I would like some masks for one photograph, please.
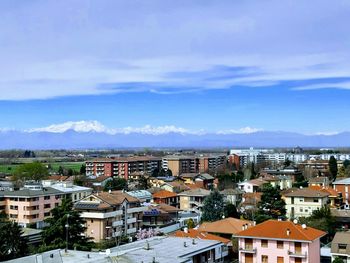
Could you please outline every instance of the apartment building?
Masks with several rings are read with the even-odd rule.
[[[269,220],[262,223],[239,232],[235,235],[239,240],[239,262],[244,263],[285,263],[289,262],[296,263],[320,263],[320,238],[326,234],[325,232],[303,225],[302,226],[289,221],[283,221]]]
[[[107,158],[97,159],[90,161],[86,161],[86,175],[90,177],[109,176],[114,176],[123,178],[127,179],[133,174],[138,173],[142,173],[151,175],[154,170],[161,168],[161,158],[154,157],[150,156],[134,156],[132,157],[125,157]]]
[[[56,189],[49,187],[44,187],[41,185],[32,185],[20,190],[12,191],[0,191],[0,212],[5,212],[9,219],[16,222],[23,227],[27,227],[32,224],[36,224],[36,228],[42,228],[44,225],[44,220],[52,215],[51,214],[50,211],[61,203],[64,193]]]
[[[142,227],[142,218],[143,212],[147,210],[147,207],[141,206],[140,200],[121,191],[115,191],[111,192],[102,192],[91,195],[79,201],[74,205],[74,209],[81,212],[81,217],[86,220],[86,236],[93,238],[96,243],[106,239],[116,238],[124,235],[128,235],[132,236],[135,235],[137,230]]]
[[[42,183],[44,187],[50,187],[55,189],[61,192],[63,197],[71,199],[73,203],[78,201],[82,199],[91,194],[93,189],[92,188],[75,185],[74,185],[72,181],[57,182],[49,180],[43,180]]]
[[[336,258],[338,257],[343,260],[344,263],[350,263],[350,233],[349,231],[347,232],[337,232],[334,237],[331,244],[331,254],[332,262]]]
[[[193,211],[199,214],[201,213],[203,205],[204,199],[208,196],[209,196],[210,192],[211,191],[207,190],[201,188],[197,188],[199,189],[194,189],[182,192],[177,195],[180,197],[180,209],[183,210],[189,211]]]
[[[284,194],[283,198],[285,199],[286,207],[286,216],[291,219],[302,217],[307,217],[311,215],[314,210],[321,209],[323,206],[328,204],[328,199],[329,193],[308,188],[304,188],[302,189],[298,189],[291,191],[288,193]]]
[[[350,209],[350,178],[346,178],[344,179],[335,181],[331,184],[333,184],[333,189],[341,193],[343,198],[343,202],[345,203],[347,209]]]
[[[217,169],[225,164],[226,160],[226,155],[205,155],[181,156],[174,155],[170,156],[165,156],[162,160],[162,168],[166,170],[171,170],[174,176],[178,176],[184,173],[205,173]]]

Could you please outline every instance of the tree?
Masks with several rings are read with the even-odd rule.
[[[42,164],[38,162],[33,162],[35,163],[29,163],[23,164],[17,167],[12,178],[12,180],[18,183],[23,183],[28,180],[32,180],[39,181],[48,177],[49,173],[48,174],[48,169]]]
[[[168,177],[172,177],[173,175],[171,170],[169,168],[166,172],[166,176]]]
[[[105,184],[104,191],[115,190],[122,190],[127,189],[127,183],[126,179],[118,177],[114,178],[111,178],[113,179],[109,181]]]
[[[64,173],[64,169],[61,165],[60,167],[59,165],[58,172],[59,175],[63,175]]]
[[[251,164],[250,171],[251,169],[250,180],[251,180],[256,178],[257,176],[257,174],[255,170],[255,165],[253,161]]]
[[[255,220],[259,223],[266,220],[271,218],[276,219],[280,217],[285,217],[286,213],[285,204],[284,200],[281,197],[280,190],[276,187],[274,187],[270,184],[265,184],[262,189],[262,193],[261,200],[258,205],[258,213],[257,220]]]
[[[334,263],[344,263],[344,260],[339,257],[337,257],[331,262]]]
[[[209,196],[208,196],[204,199],[203,212],[202,217],[202,221],[209,222],[220,220],[224,214],[224,203],[223,196],[219,192],[215,190],[215,191],[211,192]]]
[[[80,168],[80,173],[81,175],[85,175],[86,171],[86,165],[84,164],[82,164]]]
[[[0,217],[0,261],[10,260],[15,258],[25,256],[28,252],[27,240],[21,236],[23,232],[20,226],[15,222],[8,221],[6,217],[3,213]]]
[[[338,172],[337,161],[334,156],[331,156],[329,160],[329,170],[331,177],[330,179],[335,180]]]
[[[191,218],[189,218],[189,219],[185,221],[185,225],[186,224],[188,229],[193,229],[195,227],[195,223],[193,219]]]
[[[139,190],[145,190],[149,188],[151,188],[151,186],[148,180],[145,176],[141,175],[143,176],[140,176],[138,181],[138,185],[137,185]]]
[[[287,158],[283,164],[286,168],[287,167],[291,165],[292,163],[292,161],[291,161]]]
[[[345,169],[349,167],[350,167],[350,160],[348,160],[346,159],[343,163],[343,165]]]
[[[75,247],[82,250],[89,250],[92,244],[89,238],[82,235],[86,229],[85,225],[86,221],[80,217],[80,213],[77,211],[72,209],[73,207],[72,201],[69,199],[63,199],[62,204],[55,208],[51,210],[52,217],[45,219],[45,222],[49,225],[43,229],[42,236],[43,244],[41,247],[41,251],[49,250],[57,248],[64,248],[66,245],[66,225],[68,221],[68,248],[72,249]]]
[[[225,205],[224,212],[225,217],[228,217],[239,218],[239,212],[238,214],[237,209],[235,205],[231,203],[228,203]]]

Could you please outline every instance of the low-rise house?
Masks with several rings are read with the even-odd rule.
[[[219,192],[224,196],[224,201],[232,204],[236,206],[237,207],[241,204],[243,195],[243,191],[239,190],[241,189],[235,188],[237,189],[225,189]]]
[[[180,209],[183,210],[193,211],[200,214],[202,210],[204,200],[210,193],[210,191],[205,189],[199,188],[197,189],[190,190],[177,194],[180,198]]]
[[[114,179],[110,176],[100,176],[98,177],[92,178],[87,181],[87,185],[88,187],[92,187],[95,191],[102,191],[109,180],[110,181]]]
[[[153,195],[153,202],[160,204],[162,203],[165,204],[179,208],[179,197],[176,193],[164,190],[160,190],[162,191],[155,192]]]
[[[74,204],[74,209],[81,212],[81,217],[86,220],[86,236],[93,238],[94,242],[99,242],[103,240],[118,237],[125,235],[134,236],[138,228],[142,228],[142,220],[143,212],[148,208],[141,205],[140,200],[121,191],[109,192],[102,192],[90,195]]]
[[[291,262],[296,263],[320,263],[320,238],[327,234],[324,232],[304,225],[302,226],[289,221],[268,220],[253,227],[238,232],[235,236],[239,238],[239,262],[246,263],[253,263],[257,262],[266,263],[270,262],[283,263]]]
[[[335,189],[337,191],[342,193],[343,201],[345,204],[347,209],[350,209],[350,178],[344,178],[346,179],[338,180],[337,180],[332,183],[333,185],[333,189]]]
[[[238,183],[238,188],[244,192],[247,193],[252,193],[261,191],[263,185],[269,183],[269,182],[265,180],[261,177],[256,179],[255,179]]]
[[[213,187],[214,177],[207,173],[184,173],[179,176],[184,180],[185,185],[186,184],[190,184],[188,185],[195,184],[199,186],[199,187],[207,189],[211,189]]]
[[[331,244],[331,254],[332,262],[334,259],[338,257],[343,260],[344,263],[350,263],[350,232],[337,232],[334,237]]]
[[[315,186],[309,186],[309,189],[311,189],[323,192],[329,194],[328,199],[330,201],[328,201],[331,208],[340,207],[342,206],[342,197],[341,193],[330,187],[328,187],[313,185]]]
[[[270,183],[273,187],[277,187],[281,190],[289,189],[292,188],[293,182],[293,180],[291,176],[285,175],[270,175],[266,174],[261,177],[266,181]]]
[[[190,190],[190,187],[189,187],[181,181],[175,181],[171,182],[167,182],[161,185],[160,188],[161,188],[168,191],[178,193],[185,191]]]
[[[292,166],[288,166],[280,169],[273,169],[267,168],[263,169],[262,173],[272,176],[288,176],[292,178],[292,182],[295,182],[301,175],[302,177],[302,171],[297,168],[297,167]]]
[[[180,228],[180,226],[178,223],[178,214],[181,210],[175,207],[164,204],[152,204],[147,207],[147,210],[143,212],[143,228],[159,228],[159,231],[165,234],[171,232]]]
[[[309,187],[312,186],[329,187],[329,178],[326,176],[318,176],[316,177],[310,178],[308,182],[308,185]]]
[[[298,189],[291,191],[288,193],[284,194],[283,198],[284,198],[286,205],[286,216],[291,219],[302,217],[307,217],[311,215],[314,210],[317,210],[328,204],[328,199],[329,193],[308,188],[301,188],[303,189]]]
[[[224,219],[212,222],[205,222],[200,225],[198,229],[200,231],[218,235],[225,238],[229,239],[233,238],[231,237],[244,229],[254,226],[254,222],[247,220],[238,219],[229,217],[231,218],[224,218]]]
[[[145,203],[150,203],[152,199],[152,193],[146,190],[137,190],[133,191],[128,191],[126,192],[127,194],[136,198],[140,200],[140,202]]]
[[[254,211],[256,211],[258,207],[258,205],[261,200],[262,193],[261,192],[257,192],[255,193],[244,193],[242,196],[242,202],[239,206],[239,211],[240,209],[241,213],[248,214],[254,213]]]

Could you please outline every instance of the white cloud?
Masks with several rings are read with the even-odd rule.
[[[225,135],[230,134],[246,134],[255,133],[261,131],[263,131],[263,129],[249,127],[248,125],[248,127],[244,127],[239,129],[233,129],[218,131],[217,134],[221,134]]]
[[[350,90],[350,82],[340,82],[338,83],[325,83],[309,85],[301,86],[293,88],[293,90],[303,91],[305,90],[309,90],[328,89],[341,89]]]

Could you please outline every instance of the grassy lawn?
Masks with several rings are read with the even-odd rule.
[[[72,169],[78,172],[79,172],[82,164],[84,164],[84,162],[54,162],[56,163],[51,163],[51,167],[53,171],[57,172],[60,166],[64,167],[66,169]],[[0,164],[0,173],[8,174],[12,174],[15,170],[20,164],[13,164],[7,165],[9,164]],[[43,163],[44,165],[48,165],[48,163]]]

